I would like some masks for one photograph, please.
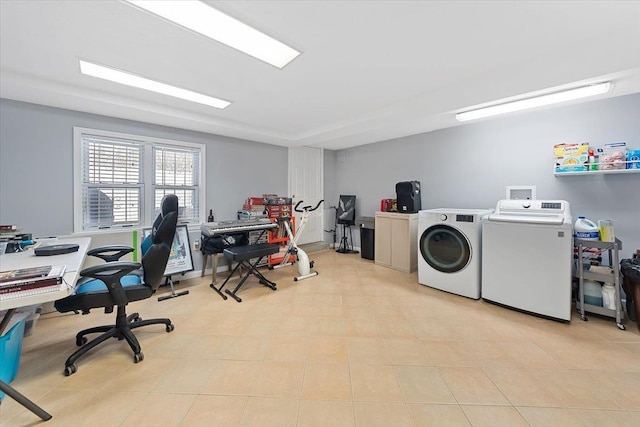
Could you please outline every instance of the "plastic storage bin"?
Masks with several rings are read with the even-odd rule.
[[[18,371],[24,334],[25,322],[25,315],[20,320],[8,330],[5,334],[0,337],[0,379],[6,383],[10,383],[15,377]],[[0,399],[4,398],[4,393],[0,392]]]
[[[35,311],[29,312],[29,316],[26,318],[25,323],[24,336],[30,336],[34,331],[42,310],[40,306],[36,307]]]
[[[599,282],[585,279],[584,282],[584,300],[585,304],[588,304],[601,307],[603,306],[603,296],[602,287]]]

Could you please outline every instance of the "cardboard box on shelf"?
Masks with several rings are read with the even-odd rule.
[[[640,149],[628,149],[627,152],[627,169],[640,169]]]
[[[589,143],[563,143],[554,145],[555,171],[558,173],[567,172],[588,171],[588,161]]]

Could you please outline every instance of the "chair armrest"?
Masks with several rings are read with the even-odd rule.
[[[92,266],[84,269],[79,274],[84,277],[90,277],[101,281],[106,284],[107,289],[116,305],[121,306],[126,305],[128,302],[126,295],[120,281],[122,277],[141,267],[141,264],[136,262],[107,262],[109,263]]]
[[[94,256],[102,259],[106,262],[112,262],[117,261],[123,256],[134,251],[134,248],[128,246],[120,245],[108,245],[100,247],[87,251],[87,255]]]

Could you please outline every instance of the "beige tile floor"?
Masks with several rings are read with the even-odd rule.
[[[613,319],[590,316],[587,323],[576,316],[567,324],[527,315],[481,301],[470,300],[419,285],[416,276],[380,267],[356,255],[327,251],[311,254],[321,275],[301,282],[294,282],[295,266],[264,273],[279,284],[275,292],[250,279],[239,294],[244,302],[224,301],[209,288],[207,278],[182,281],[178,289],[189,289],[191,294],[159,303],[155,298],[131,304],[128,312],[137,311],[144,318],[170,316],[176,327],[169,335],[161,325],[135,330],[146,358],[135,365],[128,345],[113,339],[79,361],[77,373],[67,378],[63,374],[64,361],[75,348],[74,333],[88,326],[111,323],[114,317],[98,310],[87,316],[51,313],[41,317],[33,334],[25,339],[19,375],[12,384],[54,415],[48,426],[325,426],[602,426],[640,426],[640,336],[635,323],[626,322],[627,331],[619,331]],[[4,427],[36,425],[39,419],[6,397],[0,407],[0,425]]]

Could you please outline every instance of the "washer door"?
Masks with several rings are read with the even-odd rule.
[[[423,233],[420,239],[420,251],[423,258],[431,267],[438,271],[446,273],[452,273],[457,272],[465,268],[468,264],[471,258],[471,248],[468,240],[465,235],[453,227],[443,224],[437,224],[426,229]]]

